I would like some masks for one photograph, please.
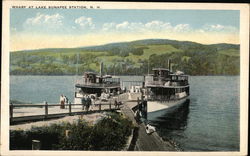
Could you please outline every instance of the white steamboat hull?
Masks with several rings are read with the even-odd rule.
[[[171,101],[167,102],[169,101],[162,102],[158,101],[148,101],[147,104],[147,120],[151,121],[153,120],[157,120],[157,118],[163,116],[167,113],[175,110],[175,109],[179,107],[187,101],[188,97],[189,96],[185,97],[179,100],[173,101]]]

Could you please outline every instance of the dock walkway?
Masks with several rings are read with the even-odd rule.
[[[137,102],[131,102],[127,101],[129,102],[125,102],[123,106],[121,107],[121,111],[129,118],[130,118],[136,127],[138,127],[138,134],[136,144],[134,150],[137,151],[176,151],[176,148],[170,143],[162,140],[160,136],[155,132],[151,134],[147,134],[146,131],[146,127],[144,123],[137,123],[134,117],[134,112],[133,114],[132,108],[137,105]]]
[[[101,103],[93,104],[88,111],[85,108],[83,111],[83,108],[81,104],[75,104],[65,105],[68,106],[63,109],[60,108],[60,104],[22,104],[10,105],[10,124],[12,125],[19,124],[27,122],[33,122],[43,120],[47,120],[65,117],[66,116],[71,116],[78,115],[91,114],[104,111],[114,111],[119,109],[119,106],[115,106],[113,103],[109,102],[105,102]]]

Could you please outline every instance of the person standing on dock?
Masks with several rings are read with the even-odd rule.
[[[64,96],[64,101],[66,107],[68,104],[68,97]]]
[[[87,113],[89,110],[89,108],[91,104],[91,99],[88,95],[87,97],[86,108]]]
[[[63,109],[65,108],[65,102],[64,95],[61,95],[60,98],[60,105],[61,103],[60,108]]]
[[[86,101],[87,101],[86,95],[84,95],[82,99],[82,110],[84,110],[86,105]]]
[[[93,110],[93,106],[95,103],[95,99],[96,98],[92,97],[90,99],[91,104],[90,105],[90,110],[92,111]]]
[[[115,107],[115,110],[117,108],[118,104],[117,100],[115,99],[114,103]]]

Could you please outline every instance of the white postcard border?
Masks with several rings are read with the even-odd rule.
[[[249,4],[238,4],[194,3],[167,3],[133,2],[75,2],[43,1],[3,1],[3,16],[2,21],[3,25],[2,30],[2,67],[1,72],[2,76],[1,89],[1,144],[0,151],[2,155],[35,155],[78,155],[82,154],[93,155],[101,155],[105,154],[114,155],[158,155],[167,155],[165,154],[174,155],[202,155],[246,155],[247,151],[248,143],[247,145],[248,137],[248,103],[249,65]],[[29,5],[37,6],[42,5],[46,6],[57,5],[57,6],[64,5],[68,6],[71,5],[77,6],[81,5],[82,6],[84,5],[88,7],[94,6],[98,6],[102,9],[177,9],[194,9],[203,10],[207,9],[212,10],[240,10],[240,82],[240,152],[177,152],[127,152],[104,152],[90,151],[86,152],[70,151],[10,151],[9,148],[9,78],[9,51],[10,41],[9,34],[10,30],[9,29],[10,9],[12,5],[16,5],[31,6]]]

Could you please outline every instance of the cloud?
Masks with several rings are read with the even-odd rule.
[[[75,24],[79,25],[81,28],[85,28],[94,29],[95,28],[95,24],[93,23],[92,18],[83,16],[80,17],[76,19],[75,20]]]
[[[169,22],[165,22],[159,21],[155,20],[157,21],[152,21],[147,23],[144,25],[146,29],[147,28],[153,30],[167,30],[172,29],[172,27],[170,23]]]
[[[203,31],[208,32],[228,32],[235,33],[239,31],[236,27],[231,26],[227,26],[219,24],[205,24],[202,28]]]
[[[112,23],[114,22],[110,23],[104,23],[102,27],[102,30],[107,31],[115,27],[116,23]]]
[[[110,22],[112,23],[104,23],[102,27],[102,30],[106,32],[129,32],[136,33],[134,32],[143,33],[153,33],[157,32],[168,33],[192,33],[190,32],[197,33],[237,33],[239,32],[238,28],[229,25],[213,24],[206,24],[197,29],[192,28],[190,24],[182,23],[183,24],[172,25],[171,23],[158,20],[153,20],[155,21],[150,21],[145,23],[137,22],[132,22],[124,21],[120,23]]]
[[[115,25],[115,29],[118,31],[127,31],[136,32],[134,31],[140,32],[145,29],[144,26],[144,24],[139,22],[131,22],[131,23],[127,21],[125,21],[121,23]]]
[[[102,27],[102,30],[105,31],[129,31],[133,32],[136,31],[140,32],[144,27],[143,23],[137,22],[133,22],[123,21],[125,22],[117,23],[112,22],[110,23],[104,23]]]
[[[129,28],[129,24],[131,24],[127,21],[124,22],[116,25],[116,29],[128,29]]]
[[[192,29],[189,24],[179,24],[175,26],[174,29],[175,32],[188,32],[192,30]]]
[[[35,17],[29,18],[24,22],[26,23],[24,23],[26,27],[29,26],[38,26],[55,27],[59,27],[63,25],[63,21],[64,17],[58,13],[52,15],[37,13]]]
[[[119,23],[113,23],[115,22],[108,23],[104,23],[102,27],[102,30],[105,31],[117,31],[142,32],[180,32],[191,31],[191,28],[189,24],[181,24],[174,26],[173,26],[170,24],[172,23],[155,20],[156,21],[151,21],[146,23],[136,22],[130,22],[126,21]]]

